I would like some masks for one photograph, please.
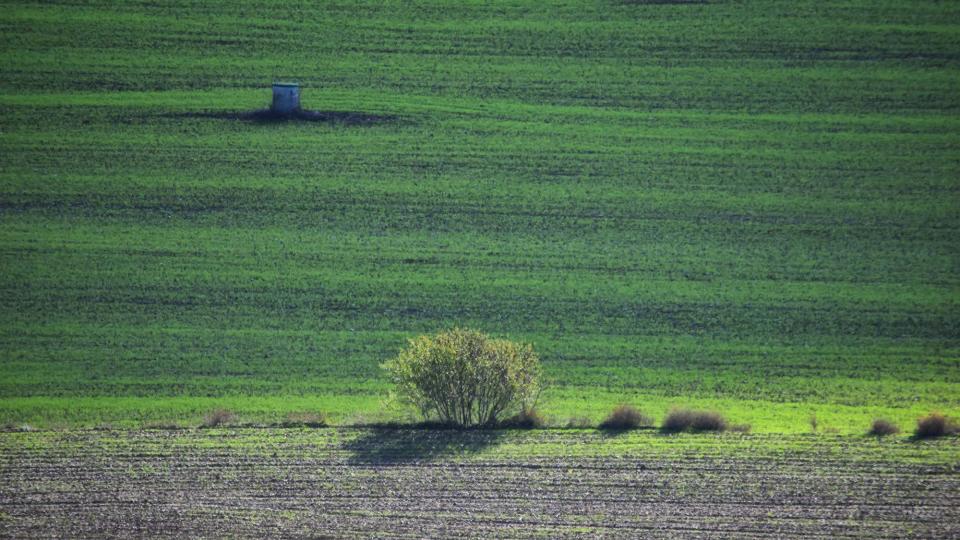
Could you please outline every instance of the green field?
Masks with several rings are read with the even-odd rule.
[[[389,388],[379,366],[413,336],[459,325],[534,344],[554,382],[540,407],[559,424],[576,415],[598,420],[615,402],[629,401],[659,417],[673,404],[714,408],[762,433],[806,433],[812,412],[823,429],[862,433],[875,416],[889,417],[905,428],[929,410],[960,411],[960,3],[879,0],[772,2],[488,2],[304,3],[258,1],[10,3],[0,19],[0,423],[76,427],[171,422],[194,426],[212,408],[227,407],[249,422],[275,421],[291,411],[324,410],[339,424],[404,416],[382,404]],[[262,123],[236,116],[268,105],[272,80],[300,80],[305,108],[346,114],[341,121]]]

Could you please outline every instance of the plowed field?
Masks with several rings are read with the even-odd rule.
[[[948,538],[960,536],[960,439],[918,443],[900,439],[887,442],[860,437],[796,436],[666,436],[650,432],[617,435],[573,430],[528,432],[453,432],[405,430],[285,430],[239,429],[127,432],[6,433],[0,436],[0,537],[324,537],[665,537]]]

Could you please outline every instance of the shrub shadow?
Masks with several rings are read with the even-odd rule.
[[[708,0],[622,0],[621,3],[625,5],[699,5],[712,3]]]
[[[652,426],[641,426],[637,427],[624,428],[616,427],[597,427],[596,431],[600,434],[603,439],[620,437],[632,433],[642,432],[651,433],[660,433],[660,430]]]
[[[347,442],[343,447],[349,454],[349,463],[356,464],[388,465],[427,461],[442,457],[474,453],[499,443],[505,434],[501,430],[461,429],[440,428],[426,429],[419,427],[373,427],[356,429],[359,433],[357,437]]]
[[[326,111],[298,110],[288,113],[279,113],[269,109],[262,109],[254,111],[236,112],[227,111],[221,112],[192,112],[177,114],[172,116],[184,118],[204,118],[243,121],[259,124],[275,124],[305,122],[315,122],[355,126],[384,124],[401,122],[403,118],[399,116],[374,114],[355,111]]]

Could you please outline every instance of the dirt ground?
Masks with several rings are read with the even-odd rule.
[[[661,446],[648,450],[572,432],[545,432],[503,442],[503,434],[386,430],[246,430],[20,433],[0,433],[0,536],[17,538],[188,537],[377,537],[472,537],[481,538],[649,537],[960,538],[960,471],[957,465],[866,460],[836,452],[769,451],[753,456],[721,446],[707,453]]]

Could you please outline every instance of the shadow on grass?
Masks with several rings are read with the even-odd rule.
[[[349,453],[349,461],[354,464],[373,464],[386,465],[428,461],[438,458],[475,453],[498,443],[505,436],[502,430],[416,428],[406,427],[373,427],[371,428],[357,428],[358,435],[342,447]]]
[[[625,428],[603,427],[597,427],[596,430],[604,439],[620,437],[632,433],[660,433],[660,430],[652,426],[639,426],[641,427]]]
[[[326,111],[298,110],[288,113],[278,113],[268,108],[254,111],[238,112],[225,111],[221,112],[191,112],[173,115],[184,118],[204,118],[245,121],[258,124],[276,124],[306,122],[315,122],[353,126],[374,125],[402,122],[403,118],[392,115],[382,115],[356,111]]]
[[[621,4],[628,5],[691,5],[706,4],[711,3],[707,0],[622,0]]]

